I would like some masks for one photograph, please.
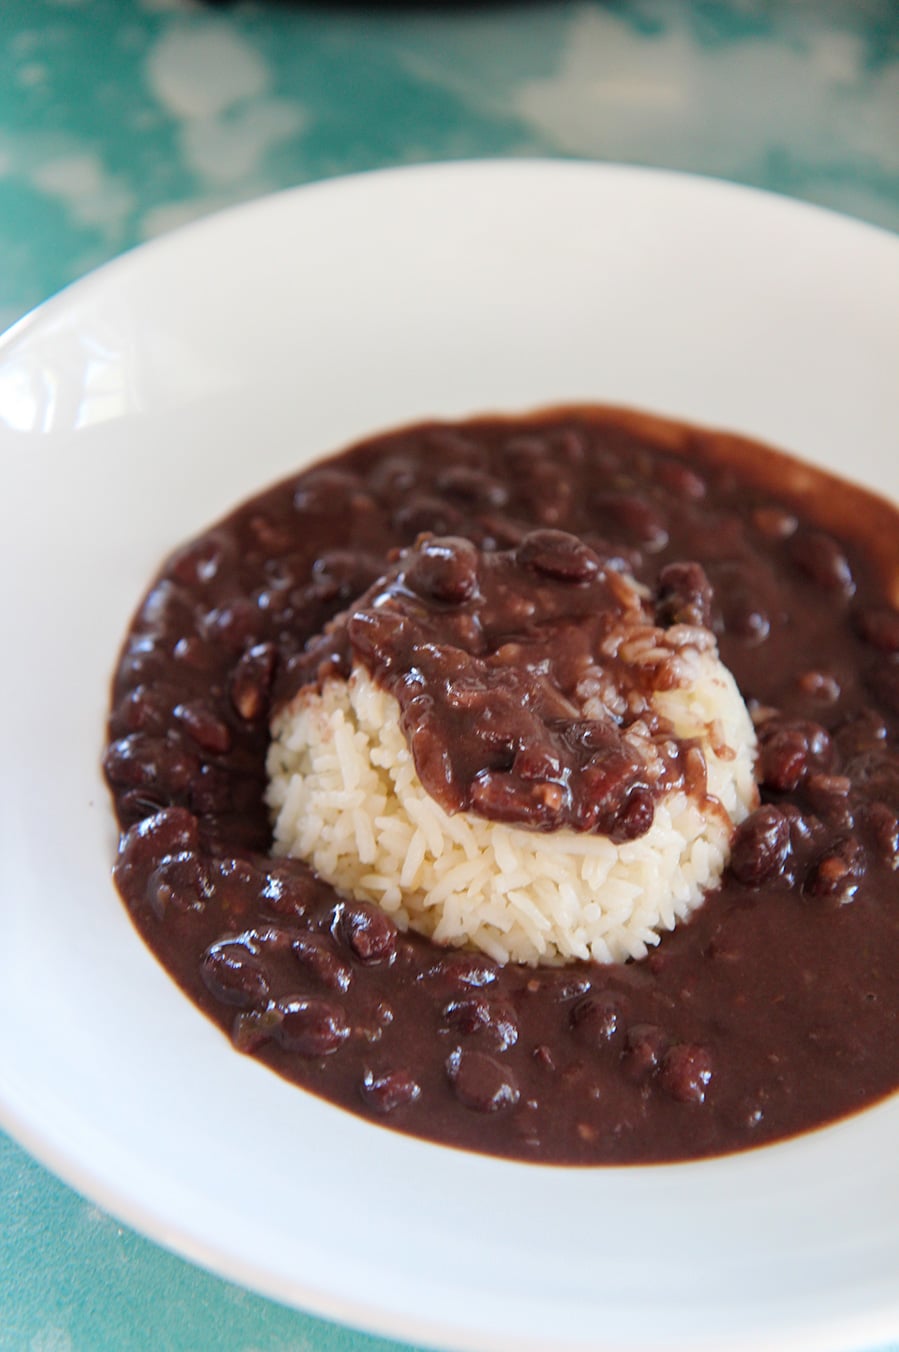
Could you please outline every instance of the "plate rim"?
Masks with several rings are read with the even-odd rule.
[[[899,238],[887,230],[819,206],[725,180],[688,173],[626,165],[604,165],[587,160],[523,159],[464,160],[375,170],[297,186],[225,209],[126,252],[59,292],[16,322],[0,339],[0,363],[21,344],[41,343],[41,332],[96,287],[108,284],[121,270],[152,265],[152,258],[179,251],[185,237],[217,232],[225,221],[284,210],[308,195],[344,190],[343,185],[413,176],[494,172],[561,172],[614,177],[668,179],[720,193],[743,194],[772,203],[794,215],[801,211],[898,246]],[[0,1122],[27,1151],[71,1185],[142,1234],[211,1271],[288,1303],[299,1304],[296,1294],[284,1291],[263,1272],[248,1276],[245,1263],[223,1252],[207,1253],[201,1243],[182,1232],[176,1243],[166,1233],[172,1225],[130,1199],[130,1206],[109,1192],[101,1171],[92,1173],[76,1160],[65,1157],[50,1133],[43,1135],[16,1103],[11,1105],[0,1088]],[[449,1331],[455,1343],[467,1347],[500,1347],[503,1342],[487,1341],[473,1328],[467,1336],[462,1328],[422,1330],[419,1321],[409,1326],[394,1313],[385,1321],[383,1311],[361,1308],[356,1316],[346,1298],[331,1302],[318,1291],[304,1294],[301,1307],[370,1332],[439,1346]],[[859,1334],[859,1320],[853,1317],[834,1337],[834,1322],[811,1331],[809,1347],[844,1347],[848,1339]],[[896,1336],[899,1331],[899,1290],[894,1310],[876,1321],[871,1315],[874,1337]],[[739,1335],[728,1346],[738,1350],[753,1345]],[[792,1335],[780,1345],[795,1348],[805,1344]]]
[[[152,254],[181,249],[183,240],[209,230],[216,231],[230,221],[281,209],[285,200],[353,187],[375,180],[379,182],[431,175],[534,171],[598,175],[624,181],[645,179],[660,183],[684,184],[714,193],[743,195],[747,199],[782,208],[792,214],[801,213],[887,241],[899,245],[899,231],[812,201],[722,176],[628,161],[598,161],[580,156],[540,156],[522,155],[449,159],[374,167],[293,184],[219,208],[116,253],[28,309],[0,333],[0,360],[12,344],[32,336],[32,327],[51,321],[58,306],[68,306],[96,282],[104,283],[116,272]]]

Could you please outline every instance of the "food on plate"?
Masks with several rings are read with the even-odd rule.
[[[105,765],[123,835],[114,876],[139,932],[185,991],[245,1051],[287,1078],[352,1111],[434,1141],[533,1161],[589,1164],[698,1158],[780,1139],[873,1103],[899,1085],[899,744],[899,534],[895,507],[747,440],[619,410],[586,408],[407,428],[374,437],[259,494],[168,559],[134,617],[115,676]]]
[[[570,534],[546,529],[529,532],[514,550],[480,550],[465,538],[423,536],[310,648],[298,693],[276,714],[268,762],[275,851],[303,859],[345,896],[378,903],[404,930],[410,927],[442,944],[470,944],[502,962],[619,961],[641,957],[721,879],[734,829],[757,804],[754,727],[732,677],[718,658],[715,637],[697,613],[708,585],[698,566],[668,568],[658,608],[639,584]],[[690,615],[672,616],[671,587],[690,585],[678,604]]]

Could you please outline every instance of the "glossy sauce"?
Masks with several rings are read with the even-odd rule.
[[[712,592],[699,564],[674,565],[661,570],[657,606],[623,570],[620,558],[603,559],[574,534],[540,528],[524,534],[515,549],[480,549],[463,537],[423,535],[286,670],[278,699],[287,705],[299,691],[361,667],[397,701],[399,720],[423,787],[450,814],[461,811],[547,833],[562,829],[600,834],[620,843],[642,837],[653,823],[656,801],[665,794],[684,787],[704,799],[707,768],[700,748],[675,738],[672,725],[653,705],[654,695],[691,679],[686,653],[714,648],[714,637],[699,619]]]
[[[244,1049],[309,1090],[401,1130],[467,1148],[543,1162],[600,1163],[687,1159],[739,1149],[810,1128],[871,1103],[899,1086],[899,517],[891,506],[748,442],[617,411],[583,409],[519,419],[406,429],[373,439],[260,495],[170,558],[136,615],[115,677],[106,768],[124,835],[116,879],[140,933],[187,994]],[[737,833],[730,872],[702,909],[639,964],[539,969],[508,966],[402,935],[372,906],[342,900],[299,863],[269,858],[270,828],[263,802],[269,711],[311,675],[304,645],[370,588],[421,533],[465,538],[488,551],[516,550],[533,531],[568,531],[602,559],[615,558],[650,590],[657,607],[699,606],[758,721],[762,806]],[[699,575],[709,580],[688,595],[671,581]]]

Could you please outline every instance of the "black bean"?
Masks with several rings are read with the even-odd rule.
[[[547,976],[546,981],[554,999],[561,1003],[574,999],[589,992],[593,986],[589,976],[565,973],[558,975],[554,974]]]
[[[352,646],[369,665],[390,670],[396,659],[397,652],[402,650],[404,640],[410,629],[408,620],[402,615],[384,608],[356,609],[348,620],[347,630]]]
[[[527,501],[529,518],[548,525],[558,525],[563,521],[570,508],[575,486],[564,474],[560,474],[557,459],[547,455],[546,447],[542,446],[533,454],[528,453],[527,445],[523,442],[520,451],[515,451],[511,445],[507,448],[507,454],[513,462],[517,462],[515,480],[516,493]],[[520,536],[526,533],[522,528]]]
[[[755,887],[768,880],[781,871],[789,853],[791,844],[789,823],[784,814],[775,807],[768,805],[760,808],[748,816],[736,830],[731,848],[730,869],[734,876],[746,886]]]
[[[523,721],[521,705],[515,698],[500,691],[493,691],[489,693],[485,690],[474,733],[487,748],[514,753],[527,743],[529,730]]]
[[[521,522],[497,513],[483,512],[478,515],[478,524],[472,528],[471,535],[481,549],[492,551],[517,548],[527,532]],[[543,514],[538,511],[538,519],[545,520]]]
[[[804,888],[806,895],[831,906],[838,907],[851,902],[858,890],[859,883],[865,870],[865,854],[860,842],[853,836],[847,836],[825,850],[809,871]]]
[[[253,912],[264,887],[264,873],[249,861],[235,857],[229,857],[215,861],[209,866],[218,901],[230,917],[246,917]]]
[[[328,467],[315,470],[303,475],[294,494],[293,504],[296,512],[316,516],[325,515],[342,515],[351,509],[353,502],[363,491],[362,480],[354,473]]]
[[[894,870],[899,866],[899,815],[884,802],[875,802],[864,807],[860,815],[863,828],[872,844],[875,854]]]
[[[140,623],[144,637],[164,641],[171,634],[189,635],[195,632],[197,612],[195,598],[187,588],[178,585],[169,578],[163,578],[150,591],[140,611]]]
[[[771,540],[784,540],[790,538],[796,531],[798,527],[798,519],[791,513],[785,509],[778,507],[770,506],[755,509],[752,514],[752,522],[762,535]]]
[[[296,939],[302,936],[297,929],[274,925],[255,925],[236,937],[254,952],[262,954],[285,954],[291,950]]]
[[[851,781],[847,776],[817,772],[808,776],[806,783],[806,792],[808,800],[816,812],[831,822],[833,813],[837,808],[847,810],[847,800],[852,786]]]
[[[847,775],[858,789],[863,791],[866,798],[883,801],[899,812],[899,751],[891,751],[883,744],[877,744],[870,749],[861,752],[852,758],[845,767]]]
[[[446,1074],[458,1099],[466,1108],[483,1113],[493,1113],[514,1107],[518,1103],[520,1094],[516,1080],[508,1069],[484,1053],[456,1048],[446,1060]]]
[[[226,767],[206,762],[200,766],[190,786],[187,797],[190,807],[199,816],[210,816],[225,813],[235,806],[234,794],[239,782],[235,776],[231,775]]]
[[[366,478],[367,485],[382,498],[386,498],[388,506],[392,501],[404,499],[418,483],[421,475],[421,465],[415,456],[399,452],[376,459],[369,468]]]
[[[346,604],[361,595],[378,577],[382,571],[383,561],[377,557],[364,552],[348,550],[330,550],[318,557],[313,565],[312,574],[315,592],[324,598]]]
[[[357,959],[367,965],[392,963],[396,955],[397,929],[393,921],[376,906],[365,902],[341,903],[335,908],[334,931],[347,946]]]
[[[498,972],[498,965],[484,955],[465,952],[455,952],[448,956],[438,959],[430,969],[429,975],[435,978],[449,989],[463,991],[482,988],[496,983]]]
[[[651,790],[644,786],[639,785],[629,791],[622,805],[617,811],[609,835],[618,844],[639,838],[648,832],[653,823],[655,814],[655,800]]]
[[[403,572],[407,585],[420,595],[453,605],[461,604],[473,597],[478,588],[478,552],[470,541],[455,537],[443,537],[423,541],[410,556]]]
[[[118,788],[151,788],[157,795],[170,799],[177,799],[187,791],[198,771],[198,758],[174,740],[166,737],[150,737],[138,732],[116,741],[108,748],[104,761],[104,769],[111,784]]]
[[[666,626],[677,624],[708,627],[711,622],[713,591],[704,569],[696,562],[675,562],[667,565],[660,571],[658,585],[657,618],[659,624]]]
[[[766,785],[780,792],[788,792],[798,787],[812,769],[829,769],[833,750],[830,735],[820,724],[804,721],[786,721],[774,718],[763,724],[759,731],[759,767],[761,780]]]
[[[565,791],[559,784],[548,782],[535,782],[523,781],[511,773],[482,771],[472,783],[470,794],[472,810],[493,820],[508,823],[525,823],[541,829],[550,829],[558,822],[565,804]]]
[[[797,684],[801,692],[816,704],[825,705],[835,704],[839,700],[841,693],[841,688],[837,679],[830,673],[817,670],[810,670],[803,673],[797,680]]]
[[[500,482],[481,471],[463,466],[456,466],[441,473],[437,480],[437,487],[442,493],[477,507],[503,507],[508,499],[508,490]]]
[[[881,714],[872,708],[866,706],[838,729],[834,738],[845,762],[859,753],[865,753],[873,750],[881,752],[888,736],[887,726]]]
[[[196,701],[185,704],[178,704],[174,710],[175,717],[180,722],[194,742],[203,750],[211,754],[224,755],[229,751],[232,743],[231,731],[225,722],[204,702]]]
[[[238,597],[232,601],[214,608],[207,613],[203,620],[203,633],[209,640],[220,644],[227,650],[235,654],[240,654],[260,641],[263,636],[264,621],[257,606],[248,598]]]
[[[466,1034],[476,1033],[489,1024],[489,999],[485,996],[469,996],[449,1002],[442,1011],[442,1021],[444,1026]]]
[[[361,1095],[366,1105],[379,1114],[388,1114],[417,1101],[421,1094],[421,1087],[407,1069],[395,1069],[376,1074],[370,1070],[366,1071],[360,1088]]]
[[[114,731],[121,734],[138,733],[157,735],[164,732],[169,723],[172,703],[165,690],[156,685],[140,684],[129,691],[116,707],[113,723]]]
[[[444,499],[419,493],[397,508],[393,515],[393,523],[405,538],[411,539],[424,532],[430,531],[437,535],[446,535],[460,528],[463,519],[461,513]]]
[[[677,1043],[664,1054],[660,1070],[660,1082],[665,1091],[678,1102],[686,1104],[700,1104],[704,1102],[712,1076],[712,1064],[708,1049],[698,1044]]]
[[[207,535],[199,538],[180,550],[170,559],[168,567],[173,577],[181,584],[188,587],[201,587],[212,581],[218,574],[226,555],[226,550],[223,538]]]
[[[800,531],[791,540],[790,553],[793,561],[802,573],[825,590],[842,593],[848,596],[854,594],[855,586],[850,566],[843,551],[831,535],[819,531]]]
[[[605,991],[584,996],[571,1008],[568,1021],[570,1029],[578,1041],[589,1047],[600,1048],[613,1041],[620,1029],[622,1018],[622,1010],[620,1000]]]
[[[519,562],[557,581],[573,583],[583,583],[596,576],[601,566],[599,557],[576,536],[558,530],[545,529],[529,532],[518,547],[517,556]]]
[[[637,1080],[645,1078],[656,1072],[670,1043],[669,1038],[659,1026],[648,1024],[635,1024],[628,1029],[626,1039],[626,1048],[623,1060],[624,1067],[629,1077]]]
[[[295,528],[293,523],[275,518],[260,512],[253,515],[247,524],[252,535],[252,549],[268,557],[284,554],[291,546],[295,538]]]
[[[655,472],[659,480],[670,491],[685,501],[697,502],[707,495],[707,483],[699,474],[680,459],[663,459],[658,461]]]
[[[163,860],[186,853],[195,853],[199,838],[197,818],[183,808],[170,807],[147,817],[129,829],[122,839],[116,867],[117,878],[121,874],[122,884],[129,878],[140,877],[144,882]]]
[[[344,992],[349,988],[352,978],[352,970],[348,964],[342,960],[324,938],[312,935],[303,935],[294,939],[292,946],[293,952],[301,966],[312,978],[327,987]]]
[[[166,653],[150,636],[138,634],[130,638],[126,652],[122,658],[116,677],[115,689],[118,695],[137,683],[152,684],[158,682],[163,674],[167,662]]]
[[[245,944],[238,941],[223,940],[207,948],[200,965],[200,975],[209,992],[220,1002],[244,1008],[254,1007],[266,1002],[269,994],[268,977],[263,963]]]
[[[667,545],[669,536],[663,517],[659,511],[639,496],[622,493],[604,493],[594,497],[594,505],[604,523],[614,530],[618,538],[635,541],[650,554],[660,552]]]
[[[481,994],[454,999],[445,1006],[442,1013],[442,1023],[446,1029],[469,1035],[480,1035],[483,1040],[489,1042],[496,1051],[504,1051],[515,1044],[518,1038],[518,1021],[513,1008],[508,1002],[493,999]]]
[[[261,887],[259,898],[261,908],[279,918],[302,918],[318,891],[318,885],[310,873],[300,866],[294,869],[287,865],[272,867],[267,873]]]
[[[615,728],[597,719],[568,720],[560,730],[567,744],[576,749],[601,752],[615,748],[618,740]]]
[[[723,608],[723,625],[725,633],[752,647],[758,646],[770,636],[771,624],[768,614],[757,603],[752,597],[738,594],[734,594],[728,598]]]
[[[779,809],[787,821],[790,834],[790,844],[793,852],[798,852],[815,839],[816,835],[820,833],[821,823],[817,818],[804,814],[795,804],[788,802],[782,802]]]
[[[284,1050],[308,1057],[319,1057],[335,1053],[349,1035],[350,1030],[341,1007],[330,1001],[315,997],[290,996],[280,999],[276,1004],[281,1019],[274,1034]]]
[[[892,654],[899,653],[899,611],[883,607],[869,608],[861,612],[857,620],[858,631],[866,642],[880,651]]]
[[[188,668],[193,672],[211,673],[217,665],[217,658],[212,645],[195,635],[188,635],[178,639],[174,646],[172,654],[174,658],[180,665]]]
[[[123,828],[127,828],[150,815],[154,814],[166,806],[166,795],[154,792],[151,788],[134,788],[120,791],[118,795],[118,814]]]
[[[639,835],[651,823],[654,810],[651,797],[638,779],[641,770],[630,751],[622,747],[594,754],[582,769],[577,778],[578,795],[574,815],[578,829],[595,831],[609,836],[618,843],[633,837],[629,832],[636,831]]]
[[[300,630],[305,627],[306,619],[301,606],[296,603],[298,588],[289,589],[277,587],[260,587],[252,593],[252,601],[263,617],[266,627],[294,625]],[[304,590],[298,593],[305,598],[307,594]]]
[[[561,778],[563,771],[562,762],[559,754],[549,742],[537,745],[529,745],[518,750],[515,756],[513,767],[514,774],[522,780],[531,781],[549,780]]]
[[[763,1123],[765,1116],[765,1108],[762,1101],[762,1095],[756,1096],[746,1096],[740,1102],[734,1113],[734,1122],[741,1130],[752,1131]]]
[[[181,912],[202,911],[212,892],[207,872],[196,852],[189,850],[165,857],[149,877],[146,890],[147,901],[159,919],[163,919],[169,910]]]

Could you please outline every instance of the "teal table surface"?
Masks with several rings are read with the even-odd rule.
[[[193,0],[4,0],[0,9],[0,328],[110,257],[196,217],[276,189],[349,172],[405,163],[493,156],[573,156],[684,169],[746,183],[827,206],[893,230],[899,229],[899,6],[889,0],[619,0],[467,6],[253,3],[205,5]],[[0,1349],[46,1351],[216,1348],[224,1352],[359,1352],[397,1345],[287,1309],[212,1276],[129,1231],[61,1183],[0,1134]]]

